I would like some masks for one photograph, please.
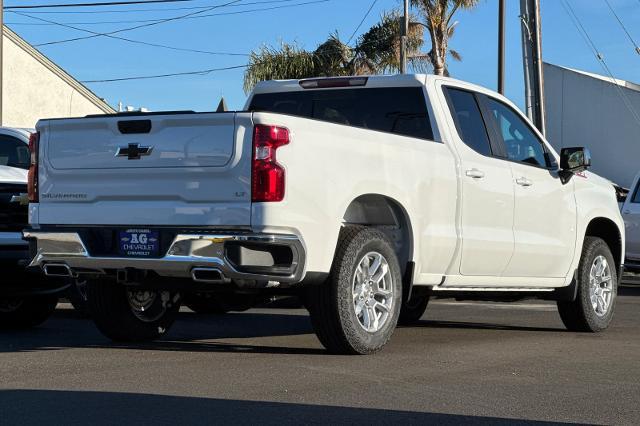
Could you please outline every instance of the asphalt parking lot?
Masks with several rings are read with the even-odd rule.
[[[36,330],[0,334],[0,424],[174,424],[223,422],[240,424],[327,423],[405,424],[442,423],[562,422],[606,424],[638,424],[640,417],[640,288],[622,288],[612,328],[600,335],[566,333],[552,303],[532,301],[516,304],[464,303],[442,300],[432,303],[419,326],[398,329],[390,345],[375,356],[327,356],[313,334],[305,310],[263,309],[220,317],[196,315],[185,309],[166,340],[146,345],[114,345],[97,332],[90,320],[78,318],[69,305],[61,304],[53,318]]]

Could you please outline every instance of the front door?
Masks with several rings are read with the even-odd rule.
[[[513,229],[514,233],[514,253],[503,275],[510,277],[525,277],[558,278],[567,276],[575,251],[577,214],[573,180],[563,183],[558,174],[558,168],[549,150],[523,117],[507,104],[487,96],[486,103],[504,145],[506,157],[511,166],[515,196]]]
[[[460,274],[470,276],[500,276],[507,265],[513,253],[513,215],[514,195],[513,180],[510,166],[507,162],[494,156],[494,150],[475,93],[461,89],[444,88],[453,121],[452,133],[460,142],[456,144],[460,156],[461,186],[461,228],[462,246],[460,260]]]

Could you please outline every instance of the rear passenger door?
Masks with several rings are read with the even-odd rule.
[[[566,276],[572,261],[575,247],[577,214],[573,186],[573,180],[563,183],[558,174],[558,167],[554,158],[544,143],[521,114],[502,101],[489,97],[485,97],[485,102],[495,126],[512,171],[515,198],[513,228],[515,245],[513,257],[502,275],[509,277],[561,278]]]
[[[471,276],[500,276],[507,266],[513,253],[514,243],[513,233],[514,195],[513,178],[510,166],[501,157],[500,146],[491,142],[496,138],[491,132],[493,128],[486,125],[486,109],[483,117],[481,99],[476,93],[462,89],[444,86],[444,90],[453,123],[452,135],[457,140],[455,144],[460,158],[461,182],[461,225],[462,247],[460,266],[460,274]]]

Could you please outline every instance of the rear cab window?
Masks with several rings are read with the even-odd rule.
[[[422,87],[390,87],[386,88],[315,89],[297,91],[257,94],[253,96],[248,111],[263,111],[291,115],[339,124],[433,141],[433,132]]]

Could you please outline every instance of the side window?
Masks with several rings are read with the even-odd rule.
[[[492,155],[489,139],[483,118],[474,95],[470,92],[449,88],[445,88],[450,101],[450,111],[454,119],[458,133],[463,142],[472,149],[477,152],[484,155]]]
[[[507,157],[511,160],[542,167],[549,167],[543,144],[531,129],[527,123],[514,111],[508,106],[492,98],[487,98],[488,105],[496,120],[499,131],[504,141]]]
[[[636,186],[634,195],[631,201],[633,203],[640,203],[640,180],[639,180],[637,185]]]
[[[27,144],[16,138],[6,135],[0,135],[0,165],[25,169],[29,169],[30,159],[30,153]]]

